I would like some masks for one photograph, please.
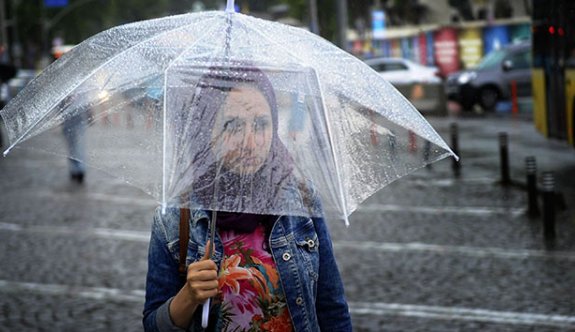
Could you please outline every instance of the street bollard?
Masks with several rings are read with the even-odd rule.
[[[451,144],[452,150],[455,155],[460,155],[459,151],[458,138],[458,128],[457,123],[452,123],[450,127],[451,139]],[[452,168],[456,176],[460,176],[460,168],[461,166],[459,162],[454,158],[452,158]]]
[[[542,178],[543,204],[543,228],[544,238],[550,240],[555,238],[555,183],[554,176],[552,172],[544,172]]]
[[[417,138],[414,132],[410,130],[408,132],[409,148],[409,152],[411,153],[415,153],[417,150]]]
[[[426,165],[427,168],[431,168],[430,158],[431,156],[431,143],[430,141],[426,141],[424,145],[423,155],[424,161]]]
[[[508,138],[507,133],[500,133],[499,136],[500,159],[501,173],[501,184],[506,185],[510,184],[509,165],[508,142]]]
[[[392,133],[387,135],[388,139],[388,145],[390,153],[390,156],[392,161],[396,161],[397,159],[397,140],[394,134]]]
[[[540,215],[539,207],[538,204],[537,189],[536,160],[534,156],[530,156],[525,158],[525,162],[527,178],[528,207],[528,215],[531,217],[536,217]]]

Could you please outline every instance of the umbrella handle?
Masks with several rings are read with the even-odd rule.
[[[208,324],[210,307],[211,299],[212,298],[208,298],[206,302],[203,304],[202,313],[202,326],[204,329],[207,328]]]

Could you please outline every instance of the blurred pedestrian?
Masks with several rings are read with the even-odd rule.
[[[8,83],[8,81],[16,75],[16,68],[9,64],[5,63],[6,59],[2,55],[3,50],[0,44],[0,110],[3,109],[6,104],[11,98]],[[2,119],[0,116],[0,148],[3,147],[3,128]]]
[[[69,169],[70,179],[78,184],[82,184],[84,180],[86,171],[85,164],[85,135],[88,119],[88,115],[86,111],[81,111],[65,120],[62,127],[65,140],[68,148],[69,156],[68,158],[69,162]]]

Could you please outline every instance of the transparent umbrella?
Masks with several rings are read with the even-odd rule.
[[[218,211],[336,217],[345,220],[365,199],[391,182],[427,164],[454,154],[421,114],[394,88],[360,60],[310,32],[233,12],[233,1],[228,1],[228,10],[186,14],[139,22],[116,27],[89,38],[49,66],[1,111],[11,144],[4,154],[16,147],[29,147],[64,155],[68,153],[62,140],[45,139],[68,119],[83,114],[87,116],[86,143],[87,154],[69,156],[118,177],[150,194],[163,206],[196,207]],[[240,147],[233,163],[222,146],[230,144],[219,115],[230,91],[249,83],[256,83],[272,113],[272,143],[260,163],[270,165],[268,170],[258,167],[257,156]],[[419,144],[431,146],[426,154],[412,152],[413,136]],[[251,163],[261,178],[256,178],[247,165]],[[194,199],[179,199],[186,194],[192,195]]]

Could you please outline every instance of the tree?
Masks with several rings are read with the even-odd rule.
[[[35,67],[43,52],[47,52],[53,38],[59,37],[69,44],[77,44],[91,36],[114,26],[131,22],[163,16],[169,13],[171,0],[69,0],[67,7],[61,8],[44,8],[44,0],[26,1],[17,1],[12,13],[18,23],[17,29],[23,50],[23,57],[22,61],[23,67],[31,68]]]
[[[326,39],[335,42],[337,39],[337,28],[336,1],[332,0],[316,0],[317,6],[320,35]],[[310,22],[309,13],[309,0],[281,0],[281,3],[286,3],[290,5],[290,15],[301,20],[303,22]]]
[[[40,58],[42,52],[46,53],[54,37],[60,37],[68,44],[77,44],[91,36],[117,25],[174,14],[186,13],[191,11],[195,2],[201,1],[206,9],[217,9],[223,4],[223,0],[69,0],[68,8],[44,8],[44,0],[22,0],[12,2],[14,8],[10,14],[16,16],[18,35],[22,45],[23,55],[22,61],[23,67],[34,68]],[[308,22],[309,0],[236,0],[236,4],[254,11],[261,11],[266,12],[269,7],[283,3],[290,5],[290,15],[304,22]],[[321,35],[325,38],[335,42],[337,38],[337,29],[336,0],[316,0]],[[373,1],[348,1],[349,12],[348,22],[354,22],[356,17],[369,17],[369,10]]]

